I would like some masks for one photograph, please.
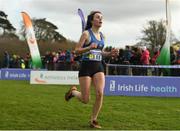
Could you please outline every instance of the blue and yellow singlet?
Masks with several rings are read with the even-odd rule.
[[[86,45],[85,43],[83,47],[84,48],[91,45],[92,43],[96,43],[97,44],[97,48],[95,49],[91,49],[91,50],[87,52],[82,54],[82,61],[101,61],[102,59],[102,50],[104,46],[104,40],[103,36],[101,32],[100,33],[101,40],[97,40],[93,33],[91,29],[88,30],[90,36],[90,40],[89,44]]]

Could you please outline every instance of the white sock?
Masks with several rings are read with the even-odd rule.
[[[72,91],[72,95],[78,98],[82,97],[81,96],[81,92],[74,90]]]

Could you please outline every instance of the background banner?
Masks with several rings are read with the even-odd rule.
[[[34,32],[31,20],[28,14],[24,12],[21,12],[25,26],[26,32],[26,37],[27,41],[30,51],[32,60],[33,68],[34,69],[41,69],[42,65],[41,59],[39,51],[37,44],[37,43]]]
[[[77,85],[79,84],[78,75],[78,71],[31,71],[30,83],[33,84],[52,84],[69,85]]]
[[[7,69],[3,68],[5,69],[1,69],[1,79],[4,80],[28,80],[29,82],[30,78],[30,71],[32,70],[28,69],[22,69],[24,70],[20,69]]]
[[[105,89],[104,91],[105,95],[116,95],[135,96],[151,96],[170,97],[180,97],[180,78],[178,77],[160,77],[136,76],[106,76],[106,80]]]
[[[82,33],[85,29],[86,24],[84,15],[82,10],[79,8],[78,11],[78,13],[81,19],[82,27]]]

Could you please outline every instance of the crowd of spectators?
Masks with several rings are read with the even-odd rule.
[[[134,47],[126,46],[124,50],[123,49],[119,49],[119,53],[118,57],[114,57],[108,58],[105,59],[105,63],[111,64],[111,65],[115,64],[118,66],[108,66],[110,67],[105,70],[109,72],[106,74],[115,75],[132,75],[145,76],[150,75],[157,76],[164,75],[162,76],[169,75],[169,71],[171,76],[180,76],[180,69],[176,68],[164,69],[166,68],[158,67],[152,67],[152,65],[158,65],[157,60],[157,59],[160,54],[160,48],[158,47],[156,47],[152,50],[149,49],[145,46],[138,47]],[[172,46],[170,49],[170,65],[179,65],[180,63],[180,50],[175,50]],[[139,67],[135,66],[137,65],[141,65]],[[151,65],[151,67],[147,67],[150,65]],[[134,64],[134,68],[133,66]]]
[[[28,52],[27,55],[24,57],[20,56],[16,54],[14,54],[10,55],[6,50],[4,53],[3,60],[1,68],[20,68],[24,69],[27,68],[31,68],[32,63],[31,60],[30,54]]]
[[[47,51],[45,55],[42,58],[42,62],[45,69],[52,70],[78,70],[79,66],[80,58],[80,56],[77,56],[73,51],[67,50],[62,50],[60,48],[58,52],[51,52]]]
[[[133,67],[133,66],[129,67],[128,65],[157,65],[156,61],[160,53],[160,49],[157,47],[150,51],[146,46],[136,47],[134,47],[126,46],[125,49],[119,49],[119,55],[116,57],[108,57],[104,58],[104,65],[106,70],[106,74],[113,75],[139,75],[143,76],[148,75],[167,75],[164,73],[164,69],[158,68],[137,67]],[[43,69],[52,70],[78,70],[79,66],[79,64],[81,61],[81,56],[77,56],[73,51],[69,50],[63,50],[59,49],[57,52],[53,52],[47,51],[42,57],[41,55],[42,61]],[[4,53],[4,57],[3,59],[1,68],[17,68],[28,69],[32,69],[32,62],[30,54],[28,52],[24,57],[14,54],[10,55],[6,50]],[[171,56],[171,65],[176,65],[180,64],[180,51],[175,51],[172,47],[170,52]],[[180,73],[179,69],[171,69],[171,74],[174,76],[179,76],[180,74]],[[105,48],[106,51],[109,51],[113,48]],[[117,65],[121,65],[119,66],[110,66],[114,64]],[[108,67],[107,64],[111,64]]]
[[[59,49],[58,52],[52,52],[48,51],[42,56],[41,57],[42,63],[42,67],[43,69],[52,70],[78,70],[79,62],[79,56],[76,56],[73,51],[67,50],[63,50]],[[29,69],[33,69],[31,55],[28,53],[23,57],[16,54],[14,54],[10,55],[7,51],[5,51],[3,61],[2,68],[16,68]]]

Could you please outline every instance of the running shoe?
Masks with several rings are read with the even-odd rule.
[[[92,120],[94,121],[90,122],[90,127],[93,128],[101,129],[102,128],[98,123],[96,120]]]
[[[72,93],[72,91],[76,90],[78,89],[74,86],[73,85],[65,95],[65,100],[68,101],[73,97],[74,97]]]

